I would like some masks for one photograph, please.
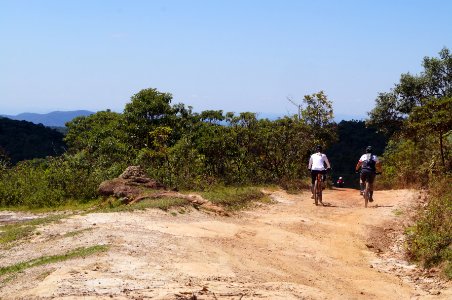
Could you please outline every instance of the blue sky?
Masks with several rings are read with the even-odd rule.
[[[116,1],[86,0],[47,1],[0,0],[0,114],[15,114],[23,112],[45,113],[56,110],[86,109],[94,111],[108,109],[121,112],[131,96],[142,89],[151,87],[174,95],[173,103],[182,103],[193,106],[195,112],[210,109],[239,112],[244,111],[279,114],[295,114],[297,109],[286,97],[300,103],[304,95],[324,90],[333,104],[335,114],[344,118],[360,118],[373,108],[375,99],[379,92],[390,91],[402,73],[420,73],[423,56],[436,56],[443,47],[452,48],[452,1],[426,0],[335,1],[243,0]]]

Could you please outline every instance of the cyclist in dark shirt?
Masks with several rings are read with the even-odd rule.
[[[367,180],[369,183],[370,195],[369,202],[373,202],[373,184],[375,179],[375,175],[381,172],[381,164],[376,155],[372,154],[372,147],[368,146],[366,149],[366,153],[361,156],[355,168],[357,173],[361,168],[360,179],[360,186],[361,194],[363,194],[366,182]]]

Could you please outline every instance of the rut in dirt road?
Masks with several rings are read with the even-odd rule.
[[[356,190],[339,189],[324,191],[324,202],[327,206],[315,206],[309,194],[289,195],[282,191],[271,192],[271,196],[277,203],[269,205],[259,204],[251,209],[226,218],[191,209],[188,213],[167,212],[152,210],[116,213],[99,213],[75,216],[38,229],[40,233],[28,241],[4,252],[0,260],[0,266],[10,265],[14,262],[30,260],[40,255],[62,253],[79,246],[110,245],[109,251],[101,254],[28,269],[2,287],[0,296],[5,299],[21,298],[58,299],[103,299],[132,299],[255,299],[426,299],[431,297],[446,299],[452,296],[450,283],[439,281],[424,285],[410,279],[410,272],[416,272],[416,267],[403,262],[403,256],[384,248],[371,238],[374,232],[384,232],[386,227],[402,217],[394,211],[403,211],[417,201],[417,194],[407,190],[375,192],[375,202],[366,209],[362,198]],[[66,234],[77,230],[82,233],[72,236]]]

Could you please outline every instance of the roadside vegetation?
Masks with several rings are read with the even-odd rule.
[[[323,92],[304,96],[305,108],[302,112],[302,118],[295,116],[274,120],[258,119],[256,114],[248,112],[237,114],[220,110],[194,113],[190,107],[179,104],[171,105],[172,95],[151,88],[143,90],[132,96],[123,113],[104,111],[88,116],[76,118],[67,124],[68,132],[64,138],[69,150],[62,156],[23,161],[13,166],[4,161],[0,166],[0,207],[26,207],[33,208],[62,206],[71,201],[86,203],[98,197],[97,188],[102,181],[116,177],[129,165],[140,165],[148,175],[171,189],[183,190],[208,191],[214,186],[246,186],[267,185],[294,182],[307,176],[306,163],[315,144],[327,145],[335,140],[332,105]]]
[[[438,266],[442,268],[447,278],[452,279],[452,191],[450,187],[450,177],[431,184],[430,192],[430,199],[427,206],[421,210],[417,218],[415,225],[407,229],[409,248],[409,254],[411,258],[422,263],[427,268]]]
[[[440,266],[448,278],[452,278],[452,192],[450,186],[452,182],[452,161],[451,157],[452,145],[452,56],[448,48],[440,50],[439,57],[425,57],[422,64],[424,70],[418,75],[402,74],[399,81],[391,91],[380,94],[376,100],[376,106],[369,114],[368,124],[376,127],[388,137],[389,141],[383,156],[383,164],[384,168],[382,177],[378,179],[384,187],[398,188],[402,187],[421,188],[428,190],[428,203],[426,207],[420,208],[415,225],[407,229],[408,239],[408,253],[413,260],[417,261],[426,268]]]

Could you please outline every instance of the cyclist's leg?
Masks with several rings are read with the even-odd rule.
[[[372,202],[373,200],[373,186],[376,174],[374,173],[369,173],[368,177],[370,193],[370,197],[369,201]]]
[[[321,171],[320,171],[322,175],[322,189],[325,189],[326,184],[325,183],[327,177],[326,173],[327,175],[327,171],[325,170]]]
[[[361,188],[360,194],[362,195],[364,194],[365,186],[366,186],[367,174],[366,172],[361,171],[360,176],[360,190]]]
[[[312,170],[311,171],[311,195],[312,193],[311,198],[312,200],[314,197],[314,186],[316,178],[317,172],[318,171]]]
[[[363,181],[361,177],[361,173],[360,175],[360,195],[363,195],[365,187],[365,183]]]

